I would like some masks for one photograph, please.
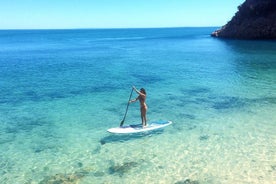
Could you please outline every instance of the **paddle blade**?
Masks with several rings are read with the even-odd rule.
[[[120,127],[123,126],[124,122],[124,120],[122,120],[120,124]]]

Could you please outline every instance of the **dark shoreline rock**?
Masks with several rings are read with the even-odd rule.
[[[246,0],[243,4],[238,7],[238,11],[232,19],[224,26],[220,29],[213,32],[210,36],[222,38],[241,39],[261,40],[262,39],[276,39],[276,0]]]

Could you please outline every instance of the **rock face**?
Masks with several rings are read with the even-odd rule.
[[[232,19],[224,26],[220,29],[215,31],[211,35],[215,37],[227,38],[240,39],[276,39],[276,0],[246,0],[243,4],[238,7],[238,11]]]

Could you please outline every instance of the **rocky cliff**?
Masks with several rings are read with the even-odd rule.
[[[220,29],[215,31],[211,35],[215,37],[227,38],[242,39],[276,39],[276,0],[246,0],[243,4],[238,7],[238,11],[232,19],[224,26]]]

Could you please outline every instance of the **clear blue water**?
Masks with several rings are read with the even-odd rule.
[[[168,183],[187,182],[210,183],[275,183],[276,175],[276,41],[246,41],[214,39],[208,35],[217,28],[172,28],[168,29],[110,29],[56,30],[0,30],[0,183],[99,183]],[[122,136],[109,134],[106,130],[119,125],[124,115],[132,84],[139,88],[144,87],[147,91],[148,117],[149,121],[162,120],[172,120],[173,124],[161,131],[144,134]],[[140,123],[139,104],[131,104],[124,124]]]

